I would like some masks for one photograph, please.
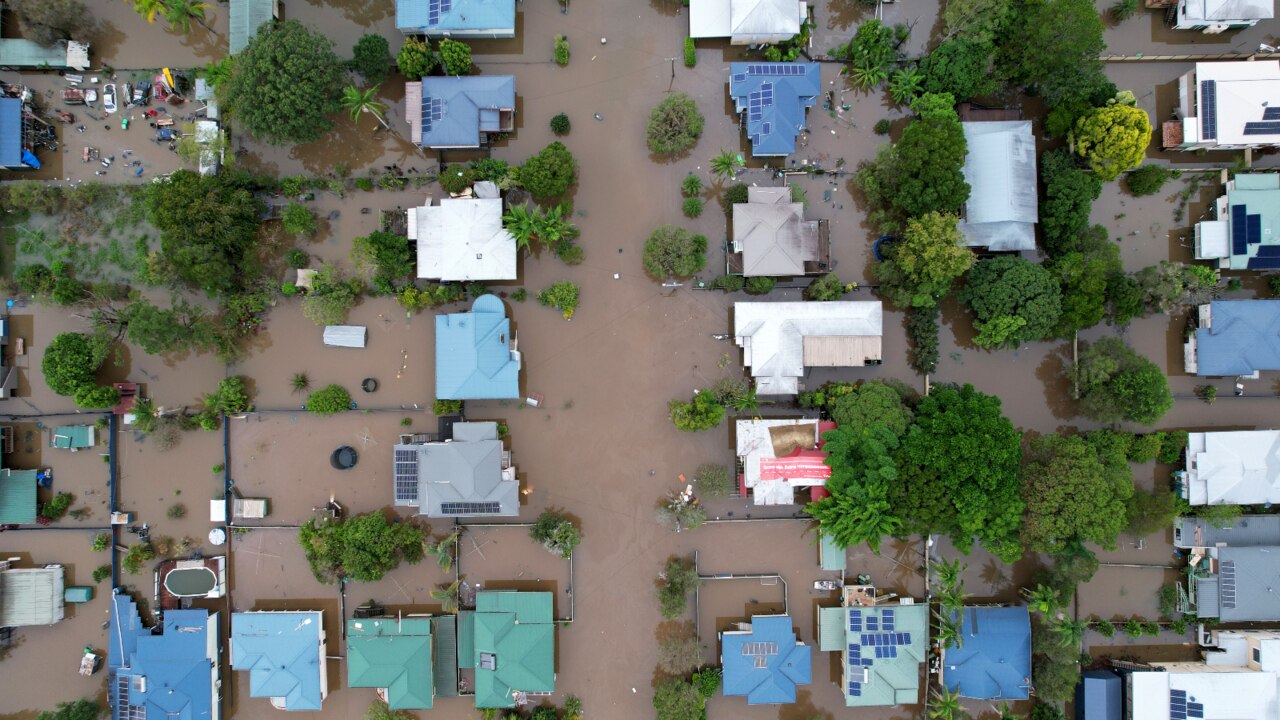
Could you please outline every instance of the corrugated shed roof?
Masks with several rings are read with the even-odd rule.
[[[474,615],[474,656],[471,663],[476,672],[475,704],[477,708],[498,708],[515,707],[514,692],[555,692],[555,624],[551,614],[552,593],[531,593],[500,591],[485,591],[477,594],[477,609]],[[486,667],[491,658],[493,667]]]
[[[50,46],[44,46],[27,39],[5,38],[0,40],[0,66],[19,68],[41,68],[60,69],[68,67],[68,50],[66,44],[60,43]]]
[[[457,400],[478,399],[514,399],[520,396],[519,385],[520,357],[510,349],[512,339],[509,319],[505,315],[505,307],[496,296],[486,295],[476,299],[470,312],[436,315],[436,398]]]
[[[13,168],[22,167],[22,101],[18,98],[5,97],[0,99],[0,167]],[[0,40],[0,46],[8,40]],[[8,64],[0,62],[0,66]]]
[[[846,642],[846,626],[847,610],[843,607],[820,607],[819,615],[818,650],[828,652],[841,652],[845,650]]]
[[[962,645],[945,650],[943,662],[943,681],[948,690],[967,698],[995,700],[1018,700],[1027,698],[1031,680],[1031,651],[1029,614],[1026,607],[969,607],[962,610]]]
[[[432,620],[428,618],[387,618],[353,619],[347,621],[348,683],[350,687],[386,689],[388,705],[393,709],[430,709],[433,705],[433,657]]]
[[[432,618],[433,636],[433,677],[436,696],[441,697],[456,697],[458,693],[458,656],[457,617],[452,614]]]
[[[462,282],[496,280],[513,280],[517,278],[517,249],[515,237],[503,226],[502,199],[442,198],[437,206],[417,207],[410,230],[410,239],[416,239],[418,278]]]
[[[723,691],[726,696],[746,696],[749,705],[766,704],[788,704],[796,702],[796,687],[812,682],[811,648],[798,641],[789,616],[754,616],[751,621],[751,630],[747,632],[734,631],[721,633],[721,661],[723,668]]]
[[[27,470],[0,469],[0,523],[9,524],[18,524],[35,523],[37,516],[37,486],[36,482],[37,470]]]
[[[1034,250],[1038,209],[1035,143],[1030,120],[990,122],[967,122],[962,125],[968,148],[963,171],[964,176],[972,190],[965,207],[964,220],[958,225],[965,237],[967,246],[988,248],[994,251]]]
[[[1081,680],[1076,689],[1075,715],[1078,720],[1123,720],[1123,682],[1120,676],[1109,670],[1088,670],[1082,673]]]
[[[834,538],[827,534],[820,534],[820,565],[823,571],[841,571],[846,569],[847,563],[846,550],[840,546]]]
[[[820,85],[820,69],[817,63],[757,63],[735,62],[730,65],[729,93],[735,103],[736,112],[745,115],[746,132],[752,143],[752,156],[785,156],[794,152],[796,137],[807,127],[806,110],[815,104]]]
[[[230,54],[235,55],[246,47],[250,39],[258,30],[260,26],[272,20],[274,15],[274,6],[275,0],[230,0],[229,15],[229,42]]]
[[[26,568],[12,569],[0,572],[0,627],[14,627],[55,624],[64,618],[64,569],[60,566],[48,568]]]
[[[287,710],[319,710],[322,705],[325,667],[320,661],[324,614],[316,612],[246,612],[232,614],[230,645],[232,669],[250,671],[250,697],[284,698]]]
[[[458,615],[457,638],[457,660],[458,668],[473,668],[475,663],[475,611],[460,611]]]
[[[1212,320],[1210,328],[1201,327],[1196,330],[1196,358],[1198,375],[1210,377],[1249,375],[1256,371],[1280,369],[1280,300],[1215,300],[1210,303]]]
[[[75,425],[73,426],[57,426],[54,430],[51,446],[56,448],[65,449],[84,449],[94,446],[94,427],[89,425]]]
[[[421,79],[421,101],[416,107],[420,118],[421,134],[419,144],[425,147],[445,147],[456,148],[479,147],[482,110],[491,109],[513,110],[515,106],[515,89],[514,75],[499,76],[459,76],[429,77]],[[433,118],[429,123],[421,120],[423,108],[433,103],[439,106],[439,119]],[[414,113],[414,107],[407,107],[405,113]]]
[[[484,36],[489,37],[513,37],[515,26],[515,0],[454,0],[434,3],[430,0],[396,0],[396,27],[403,32],[432,36],[443,35],[462,37]],[[436,20],[432,23],[433,4]]]

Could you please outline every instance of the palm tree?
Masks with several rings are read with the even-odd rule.
[[[937,621],[937,638],[944,648],[961,647],[963,643],[962,622],[962,615],[935,611],[934,615]]]
[[[960,586],[962,574],[967,570],[967,565],[958,559],[951,560],[940,560],[934,564],[932,568],[934,576],[938,585],[944,587],[951,587]]]
[[[228,56],[218,61],[212,61],[208,63],[202,68],[201,73],[205,78],[209,85],[216,88],[231,77],[233,68],[232,62],[234,56]]]
[[[211,6],[207,3],[196,0],[163,0],[164,8],[162,12],[171,29],[180,27],[184,34],[189,34],[193,20],[207,30],[212,31],[205,21],[205,13]]]
[[[740,169],[744,167],[741,155],[722,148],[719,154],[712,158],[711,163],[711,170],[714,175],[728,179],[732,179]]]
[[[958,691],[954,693],[950,692],[945,688],[934,691],[934,701],[928,712],[929,717],[933,720],[961,720],[968,717],[961,703]]]
[[[889,91],[896,104],[910,104],[922,90],[924,78],[923,74],[915,67],[909,67],[894,72],[890,77]]]
[[[936,594],[940,607],[945,611],[949,613],[954,612],[959,612],[962,608],[968,596],[964,591],[963,584],[943,586],[937,589]]]
[[[362,113],[368,113],[374,116],[385,129],[390,129],[384,118],[386,105],[376,100],[376,94],[380,86],[376,85],[363,91],[353,86],[344,87],[341,103],[342,107],[350,112],[353,122],[357,120]]]
[[[568,205],[562,202],[538,217],[538,226],[536,234],[544,244],[558,254],[564,250],[561,246],[564,241],[571,240],[578,235],[578,229],[566,220],[569,210]]]
[[[442,585],[437,589],[430,592],[431,597],[436,600],[441,602],[442,610],[445,613],[453,614],[458,611],[460,580],[456,580],[448,585]]]
[[[1060,596],[1058,590],[1042,584],[1037,584],[1033,590],[1022,590],[1031,609],[1047,617],[1055,615],[1061,606]]]
[[[538,237],[541,226],[542,211],[535,207],[531,212],[527,205],[515,205],[510,208],[507,214],[503,216],[504,228],[511,233],[516,241],[518,250],[530,251],[532,240]]]
[[[428,541],[426,548],[427,554],[435,557],[441,569],[447,573],[451,570],[454,560],[453,552],[455,544],[460,534],[460,530],[455,530],[454,532],[439,541]]]
[[[1079,647],[1083,639],[1085,632],[1090,624],[1085,621],[1077,621],[1061,618],[1050,624],[1049,629],[1057,635],[1057,639],[1063,647]]]
[[[125,2],[132,2],[135,12],[144,17],[149,24],[154,23],[155,19],[158,14],[163,14],[166,10],[166,6],[164,0],[125,0]]]

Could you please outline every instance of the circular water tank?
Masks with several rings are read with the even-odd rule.
[[[348,470],[356,465],[358,458],[357,452],[351,446],[342,446],[335,450],[331,456],[331,465],[335,468],[341,470]]]

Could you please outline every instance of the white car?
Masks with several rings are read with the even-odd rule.
[[[113,113],[117,110],[116,97],[116,85],[109,83],[104,86],[102,95],[103,99],[103,110],[108,113]]]

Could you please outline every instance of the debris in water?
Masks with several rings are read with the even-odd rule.
[[[594,118],[598,121],[603,121],[603,116],[598,113],[594,113]]]

